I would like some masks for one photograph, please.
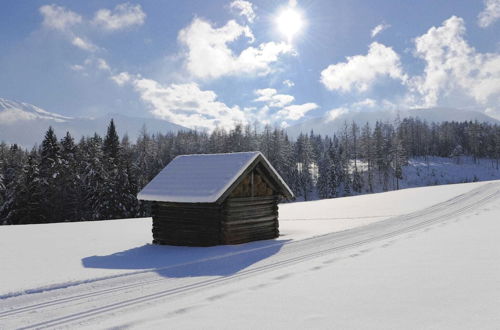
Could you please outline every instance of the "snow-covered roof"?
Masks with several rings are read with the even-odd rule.
[[[217,202],[222,195],[227,191],[236,180],[241,177],[247,168],[259,158],[269,170],[282,190],[283,194],[288,197],[293,197],[293,193],[269,162],[260,152],[238,152],[240,153],[183,155],[175,158],[150,182],[140,191],[137,197],[141,200],[172,202],[201,203],[210,203]]]

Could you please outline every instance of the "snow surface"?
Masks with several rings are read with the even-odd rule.
[[[151,245],[151,218],[31,225],[7,226],[0,227],[0,262],[1,267],[0,296],[45,288],[64,286],[105,277],[115,276],[135,271],[159,268],[234,252],[269,244],[273,240],[233,246],[222,246],[207,248],[172,247]],[[447,200],[458,195],[488,183],[477,183],[418,188],[375,194],[315,201],[279,204],[280,240],[299,240],[357,227],[398,215],[410,213]],[[112,256],[121,256],[130,261],[118,267],[97,267]]]
[[[215,154],[203,154],[178,156],[173,160],[150,182],[144,187],[138,195],[138,199],[154,201],[177,202],[210,203],[215,202],[244,171],[261,153],[259,152],[243,152],[239,153]]]
[[[231,246],[201,248],[150,246],[150,219],[137,219],[79,223],[0,227],[0,296],[0,328],[34,327],[135,328],[161,329],[165,327],[219,329],[250,328],[412,328],[495,329],[500,322],[500,244],[497,236],[500,231],[500,181],[409,189],[377,194],[318,201],[280,205],[280,229],[283,235],[278,239]],[[31,294],[16,295],[8,294],[31,289]],[[58,288],[42,292],[40,286]]]

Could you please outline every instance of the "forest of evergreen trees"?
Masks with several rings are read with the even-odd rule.
[[[149,205],[136,199],[137,192],[177,155],[197,153],[216,153],[260,150],[283,177],[298,197],[305,200],[313,198],[328,198],[374,192],[379,188],[384,191],[398,189],[403,167],[410,157],[425,156],[457,157],[467,155],[476,159],[486,157],[496,162],[497,169],[500,156],[500,126],[476,122],[463,122],[427,123],[418,119],[407,118],[393,123],[377,122],[374,127],[346,123],[344,129],[331,137],[316,135],[312,132],[300,135],[294,142],[290,140],[284,130],[268,127],[259,132],[250,126],[237,126],[229,132],[218,129],[210,133],[192,131],[150,135],[144,128],[136,142],[129,141],[126,135],[120,140],[117,129],[111,120],[105,138],[96,134],[90,137],[82,137],[78,142],[68,133],[59,141],[52,128],[48,129],[41,144],[28,151],[16,145],[0,144],[0,225],[95,220],[149,216]]]

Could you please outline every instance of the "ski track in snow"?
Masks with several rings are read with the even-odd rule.
[[[348,230],[300,240],[273,244],[160,269],[122,274],[116,277],[106,278],[69,287],[4,298],[0,300],[0,328],[40,329],[47,328],[71,328],[77,326],[99,326],[99,322],[111,318],[118,319],[122,315],[162,304],[166,306],[166,312],[177,314],[185,313],[174,303],[177,298],[200,292],[236,281],[241,281],[262,274],[283,269],[295,264],[326,256],[333,260],[341,254],[346,253],[353,257],[359,255],[365,246],[423,229],[437,223],[446,223],[461,215],[473,212],[490,202],[500,197],[500,183],[492,182],[446,201],[419,211]],[[242,259],[258,258],[262,253],[266,257],[235,273],[225,276],[192,276],[200,269],[223,267]],[[209,300],[222,299],[225,295],[220,293],[206,298]],[[277,248],[278,252],[268,257],[267,250]],[[171,277],[159,276],[163,273],[180,275]],[[280,272],[281,279],[285,279],[287,275]]]

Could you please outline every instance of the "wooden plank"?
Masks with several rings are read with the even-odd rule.
[[[234,202],[259,201],[269,201],[277,199],[277,196],[255,196],[253,197],[232,197],[227,199],[227,202]]]
[[[265,216],[262,216],[257,218],[253,217],[248,219],[245,219],[231,220],[223,222],[222,226],[229,226],[249,223],[247,224],[261,222],[275,220],[277,221],[277,215],[269,215]]]
[[[268,213],[272,213],[277,212],[275,205],[258,205],[260,206],[244,207],[232,207],[225,209],[223,214],[226,216],[229,215],[238,215],[253,214]]]
[[[236,234],[237,233],[255,233],[266,230],[274,230],[276,227],[273,220],[272,222],[266,222],[247,224],[231,226],[224,227],[223,232],[225,234],[232,233]]]
[[[186,213],[182,214],[182,213],[165,212],[159,213],[157,212],[152,216],[165,221],[178,219],[180,222],[183,218],[187,221],[192,220],[190,221],[211,222],[215,222],[219,221],[223,218],[223,214],[212,215],[214,214],[198,214]]]
[[[224,218],[223,223],[232,223],[238,221],[245,221],[254,220],[258,221],[260,219],[264,219],[270,217],[278,219],[278,213],[276,212],[261,212],[263,213],[258,213],[242,215],[229,215]]]
[[[223,244],[239,244],[253,241],[271,239],[279,237],[279,232],[277,231],[272,231],[264,233],[259,233],[255,235],[237,235],[226,237],[225,236]]]

